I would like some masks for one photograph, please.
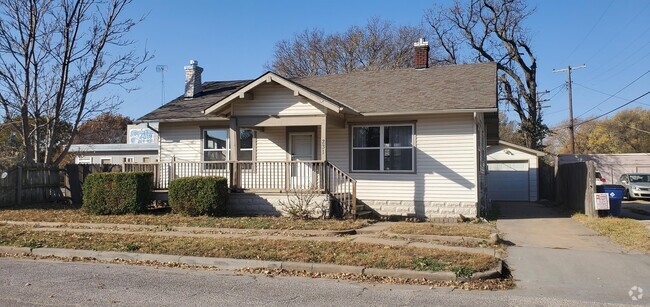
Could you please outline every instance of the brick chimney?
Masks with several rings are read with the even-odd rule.
[[[190,65],[184,67],[185,71],[185,98],[192,98],[197,96],[202,90],[201,74],[204,69],[198,66],[198,61],[194,60],[190,60]]]
[[[414,59],[414,65],[416,69],[423,69],[429,67],[429,44],[424,38],[420,38],[419,41],[414,43],[414,50],[415,54]]]

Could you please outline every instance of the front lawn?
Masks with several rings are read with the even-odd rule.
[[[611,217],[603,218],[591,218],[583,214],[574,214],[573,218],[588,227],[594,230],[600,234],[608,237],[613,241],[627,248],[644,252],[650,254],[650,231],[639,222],[635,220],[626,218],[615,218]]]
[[[339,230],[356,229],[367,226],[367,222],[362,220],[294,220],[282,217],[210,217],[206,216],[192,217],[169,213],[163,214],[143,214],[109,215],[102,216],[88,214],[79,209],[0,209],[0,221],[54,222],[69,223],[102,223],[148,225],[190,227],[203,227],[249,229],[305,230]]]
[[[466,223],[450,224],[439,224],[426,222],[420,223],[400,222],[390,226],[387,231],[398,234],[432,235],[447,236],[454,236],[471,237],[484,239],[488,239],[493,230],[493,226],[489,223],[477,224]]]
[[[278,261],[292,261],[316,263],[329,263],[343,265],[354,265],[386,269],[405,269],[435,271],[454,271],[464,275],[487,270],[496,267],[498,259],[489,255],[454,251],[398,246],[400,247],[342,241],[336,242],[299,240],[301,241],[280,240],[211,238],[154,236],[141,234],[82,233],[59,231],[37,231],[25,226],[0,226],[0,245],[81,249],[107,251],[127,251],[147,253],[263,260]]]

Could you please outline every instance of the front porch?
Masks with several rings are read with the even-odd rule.
[[[356,180],[329,162],[325,161],[238,161],[196,162],[178,161],[174,160],[170,162],[148,163],[124,163],[123,172],[152,172],[154,176],[154,190],[158,193],[167,193],[170,183],[179,178],[201,176],[217,176],[227,178],[231,193],[231,206],[245,206],[249,209],[256,207],[264,209],[263,201],[267,201],[268,205],[277,208],[277,202],[281,199],[285,199],[295,193],[304,193],[315,194],[316,201],[329,201],[331,206],[336,207],[337,215],[354,217],[357,215]],[[268,210],[253,210],[262,214],[273,215],[274,210],[269,206]],[[234,212],[248,212],[242,208],[235,208]],[[254,203],[254,199],[260,200]]]

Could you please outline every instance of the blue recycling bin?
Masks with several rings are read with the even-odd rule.
[[[622,204],[623,196],[626,188],[620,185],[615,185],[609,184],[607,185],[599,185],[596,189],[598,193],[607,193],[609,196],[610,208],[609,212],[611,216],[620,217],[621,213]]]

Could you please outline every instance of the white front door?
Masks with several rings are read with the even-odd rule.
[[[291,157],[291,161],[293,161],[291,169],[291,185],[292,189],[304,189],[311,187],[313,174],[311,164],[303,161],[312,161],[315,159],[314,154],[314,133],[293,133],[289,135],[289,148]]]

